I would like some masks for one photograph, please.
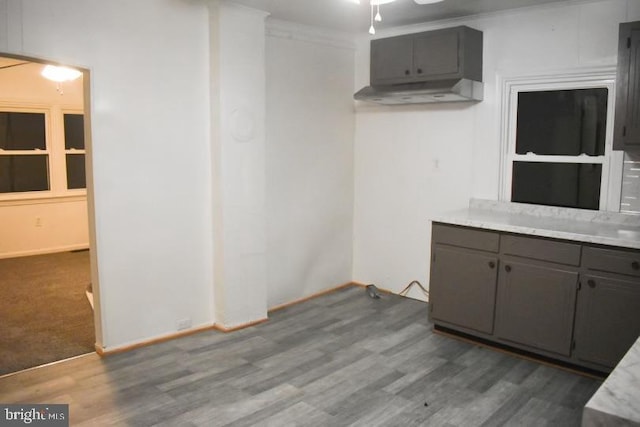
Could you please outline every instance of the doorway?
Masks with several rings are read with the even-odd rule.
[[[83,80],[89,78],[86,71],[74,80],[61,81],[45,78],[42,73],[46,64],[40,60],[0,54],[0,168],[0,287],[4,295],[0,302],[0,375],[60,360],[94,351],[95,339],[94,313],[91,305],[92,261],[95,257],[90,248],[91,239],[87,182],[91,183],[89,162],[89,122],[84,105],[88,95]]]

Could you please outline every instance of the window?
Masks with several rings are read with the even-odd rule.
[[[24,199],[78,195],[84,195],[86,186],[85,165],[84,122],[83,113],[73,110],[64,111],[58,106],[40,108],[34,107],[2,105],[0,109],[0,200]]]
[[[504,152],[502,174],[502,198],[515,202],[596,210],[619,210],[622,161],[621,153],[611,151],[614,94],[613,75],[592,77],[584,76],[572,76],[508,80],[504,87],[506,110],[505,131],[503,141]]]
[[[46,118],[44,113],[26,112],[0,112],[0,193],[12,193],[38,191],[49,191],[49,155],[46,142]]]
[[[65,155],[66,165],[67,189],[73,189],[86,188],[85,163],[84,126],[84,118],[82,114],[64,114]]]

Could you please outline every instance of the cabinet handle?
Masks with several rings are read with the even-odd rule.
[[[633,270],[637,270],[640,269],[640,263],[637,261],[633,261],[631,264],[631,266]]]
[[[405,70],[405,75],[409,75],[410,74],[410,70]]]
[[[417,71],[418,74],[422,74],[422,72],[423,72],[421,68],[418,68]]]
[[[488,264],[491,269],[495,268],[496,265],[494,261],[490,261]]]
[[[595,288],[596,286],[596,284],[594,280],[590,279],[587,282],[588,286],[591,288]]]
[[[512,271],[511,270],[511,266],[507,265],[505,267],[505,271],[508,272]]]

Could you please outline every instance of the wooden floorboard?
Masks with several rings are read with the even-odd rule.
[[[72,425],[167,426],[444,426],[580,426],[582,407],[600,385],[600,381],[466,342],[432,333],[427,317],[427,304],[418,301],[386,294],[379,300],[370,299],[361,287],[350,287],[270,313],[269,322],[228,334],[209,331],[103,358],[92,355],[0,378],[0,403],[69,403]]]

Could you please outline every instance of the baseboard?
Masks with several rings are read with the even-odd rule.
[[[369,285],[362,282],[355,281],[350,283],[352,283],[352,285],[364,288]],[[377,287],[379,286],[375,285],[378,290],[384,293],[396,295],[393,291],[383,288]]]
[[[95,346],[96,353],[101,356],[107,356],[127,352],[139,348],[161,343],[187,336],[206,331],[218,329],[215,324],[213,325],[207,325],[173,333],[142,341],[124,346],[107,349],[97,344]]]
[[[268,318],[263,318],[265,319],[261,319],[233,326],[226,326],[222,324],[217,323],[213,325],[213,329],[226,333],[232,332],[251,327],[265,322],[269,320]]]
[[[268,309],[269,313],[277,311],[297,304],[302,303],[321,296],[338,291],[347,287],[357,285],[355,282],[348,282],[341,285],[325,290],[315,293],[306,297],[301,298],[290,302],[281,304]]]
[[[49,248],[41,249],[36,249],[32,250],[3,253],[0,254],[0,259],[13,258],[23,257],[28,256],[41,255],[64,252],[90,249],[88,244],[81,244],[79,245],[72,245]]]

